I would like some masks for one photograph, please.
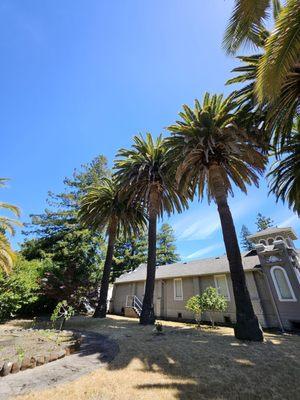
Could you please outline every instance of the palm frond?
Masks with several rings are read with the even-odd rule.
[[[259,64],[257,77],[256,90],[259,100],[262,101],[265,99],[272,101],[278,97],[287,78],[289,73],[293,72],[296,65],[299,65],[300,49],[300,4],[299,0],[288,0],[286,6],[282,7],[275,24],[275,29],[266,41],[265,52]]]
[[[258,46],[260,46],[262,42],[262,38],[264,30],[264,21],[268,16],[267,12],[270,5],[270,0],[235,0],[235,5],[226,30],[223,41],[223,46],[227,53],[234,54],[241,45],[249,42]]]

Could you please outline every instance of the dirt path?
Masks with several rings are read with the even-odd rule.
[[[39,390],[51,387],[52,388],[59,384],[77,379],[81,376],[104,366],[115,357],[120,350],[116,342],[100,334],[92,332],[83,332],[83,342],[80,349],[77,353],[51,363],[15,374],[11,374],[5,377],[0,378],[0,400],[6,400],[14,396],[27,393],[34,390]]]

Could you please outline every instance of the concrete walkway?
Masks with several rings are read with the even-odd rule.
[[[82,332],[83,340],[80,350],[76,353],[59,360],[31,369],[26,370],[15,374],[11,374],[5,377],[0,378],[0,400],[6,400],[12,398],[17,395],[24,394],[34,390],[39,390],[56,386],[62,383],[75,380],[81,376],[104,366],[114,358],[119,351],[118,344],[114,341],[103,335],[92,332]]]

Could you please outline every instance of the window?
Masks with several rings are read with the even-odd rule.
[[[268,241],[268,245],[273,245],[274,241],[273,238],[269,238]]]
[[[299,283],[300,285],[300,270],[297,268],[295,268],[295,272]]]
[[[219,294],[222,295],[229,301],[230,299],[229,291],[226,276],[224,275],[215,275],[214,278],[215,286]]]
[[[280,241],[278,240],[282,241],[285,240],[280,236],[278,236],[277,238],[276,236],[276,241]]]
[[[266,246],[266,241],[262,239],[262,241],[261,239],[259,243],[262,244]]]
[[[271,268],[271,274],[277,294],[280,301],[296,301],[296,298],[294,294],[293,290],[286,272],[283,268],[278,266],[275,266]]]
[[[182,280],[181,278],[180,278],[178,279],[174,279],[174,300],[183,300]]]

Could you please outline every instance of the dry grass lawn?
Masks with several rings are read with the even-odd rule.
[[[300,399],[299,379],[300,375],[300,336],[265,334],[265,343],[243,343],[236,340],[230,327],[213,330],[206,328],[199,330],[189,325],[163,321],[164,335],[154,335],[151,328],[138,325],[137,321],[115,316],[111,316],[105,320],[97,320],[90,318],[76,317],[68,324],[67,328],[78,328],[98,332],[109,336],[117,341],[121,350],[111,364],[77,380],[52,389],[33,393],[17,398],[25,400],[76,400],[80,399],[95,400],[167,400],[171,399],[190,400],[202,399],[207,400],[233,399],[252,400],[286,399],[296,400]]]

